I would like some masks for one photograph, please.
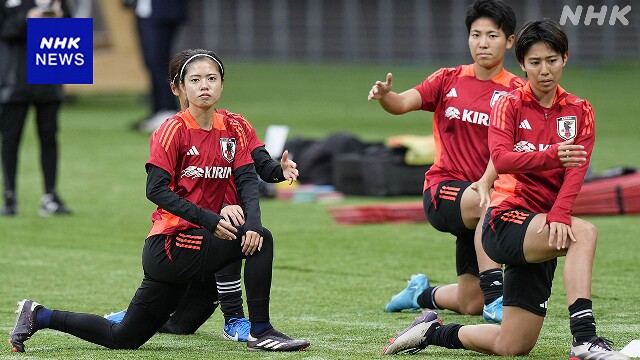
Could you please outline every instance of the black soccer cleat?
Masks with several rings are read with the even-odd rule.
[[[267,351],[302,351],[307,349],[310,345],[310,341],[299,339],[293,339],[272,328],[257,337],[253,337],[250,332],[247,343],[248,349],[258,351],[258,350]]]
[[[53,193],[50,193],[43,195],[39,212],[41,216],[45,217],[63,215],[67,215],[71,214],[71,209],[67,208],[57,194]]]
[[[10,337],[9,342],[13,347],[13,352],[25,352],[24,342],[30,338],[36,331],[35,326],[35,310],[43,307],[38,303],[27,299],[17,302],[18,308],[16,311],[17,316],[15,325]]]

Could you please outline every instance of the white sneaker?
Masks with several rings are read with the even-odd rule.
[[[615,360],[630,360],[630,357],[616,351],[611,348],[612,341],[599,337],[593,337],[590,341],[584,342],[573,342],[569,355],[571,360]]]
[[[173,117],[177,112],[170,110],[163,110],[156,113],[148,119],[139,124],[138,128],[141,132],[152,133],[161,126],[163,122],[169,118]]]

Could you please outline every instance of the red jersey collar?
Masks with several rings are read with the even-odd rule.
[[[197,129],[201,129],[201,128],[194,118],[190,112],[188,108],[185,110],[176,114],[184,120],[186,124],[189,129],[193,128]],[[213,115],[213,124],[212,128],[220,130],[225,130],[226,128],[224,124],[224,115],[220,113],[216,109],[216,111]]]
[[[534,101],[540,105],[540,103],[531,89],[530,82],[528,81],[522,89],[522,91],[525,97],[530,101]],[[552,106],[561,101],[566,97],[568,93],[559,85],[557,85],[557,88],[554,100]]]
[[[500,84],[506,87],[510,86],[511,77],[509,72],[503,67],[501,71],[496,75],[492,78],[488,80],[478,80],[481,81],[491,81],[497,84]],[[476,63],[474,63],[465,66],[461,73],[462,76],[471,76],[476,77],[475,73],[475,69]]]

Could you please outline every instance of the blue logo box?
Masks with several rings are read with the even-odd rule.
[[[93,84],[93,19],[89,18],[28,18],[27,23],[27,84]]]

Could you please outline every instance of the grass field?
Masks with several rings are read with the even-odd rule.
[[[269,354],[248,352],[244,345],[222,339],[222,317],[218,311],[194,336],[157,335],[137,351],[111,351],[51,330],[40,331],[27,344],[27,354],[11,354],[9,345],[0,348],[1,359],[224,359],[251,358],[298,359],[377,359],[386,340],[413,320],[413,313],[386,314],[381,310],[392,294],[403,288],[410,273],[426,272],[434,284],[455,282],[453,237],[437,232],[427,224],[340,226],[333,223],[324,204],[262,201],[263,223],[274,233],[276,244],[271,314],[274,325],[285,333],[309,339],[313,346],[305,353]],[[147,114],[138,94],[100,96],[81,96],[63,108],[60,137],[61,146],[60,193],[76,214],[63,218],[41,218],[36,213],[42,189],[33,121],[26,130],[21,151],[18,192],[21,213],[13,219],[0,218],[0,332],[6,334],[13,328],[15,301],[27,296],[52,308],[102,314],[126,307],[141,279],[140,254],[153,206],[144,196],[145,173],[143,167],[148,155],[148,136],[130,131],[129,124]],[[430,114],[414,112],[397,119],[383,112],[377,104],[365,101],[372,82],[393,71],[396,89],[405,89],[419,82],[436,68],[420,69],[411,67],[284,65],[237,63],[228,60],[222,107],[244,114],[262,135],[268,124],[288,124],[294,136],[321,138],[335,131],[349,131],[366,140],[379,141],[390,135],[430,133]],[[640,222],[635,216],[589,217],[599,228],[600,240],[594,271],[593,290],[594,308],[600,333],[621,348],[640,334],[638,265]],[[638,62],[595,68],[574,69],[568,65],[563,85],[567,90],[588,99],[595,107],[598,136],[593,161],[596,170],[623,165],[638,166],[636,117],[640,112],[637,91],[640,75]],[[566,359],[570,340],[560,261],[546,322],[530,359]],[[495,358],[468,352],[429,348],[416,357],[440,359]],[[480,317],[462,316],[442,311],[445,322],[481,323]],[[417,198],[383,199],[348,197],[344,203],[420,200]]]

